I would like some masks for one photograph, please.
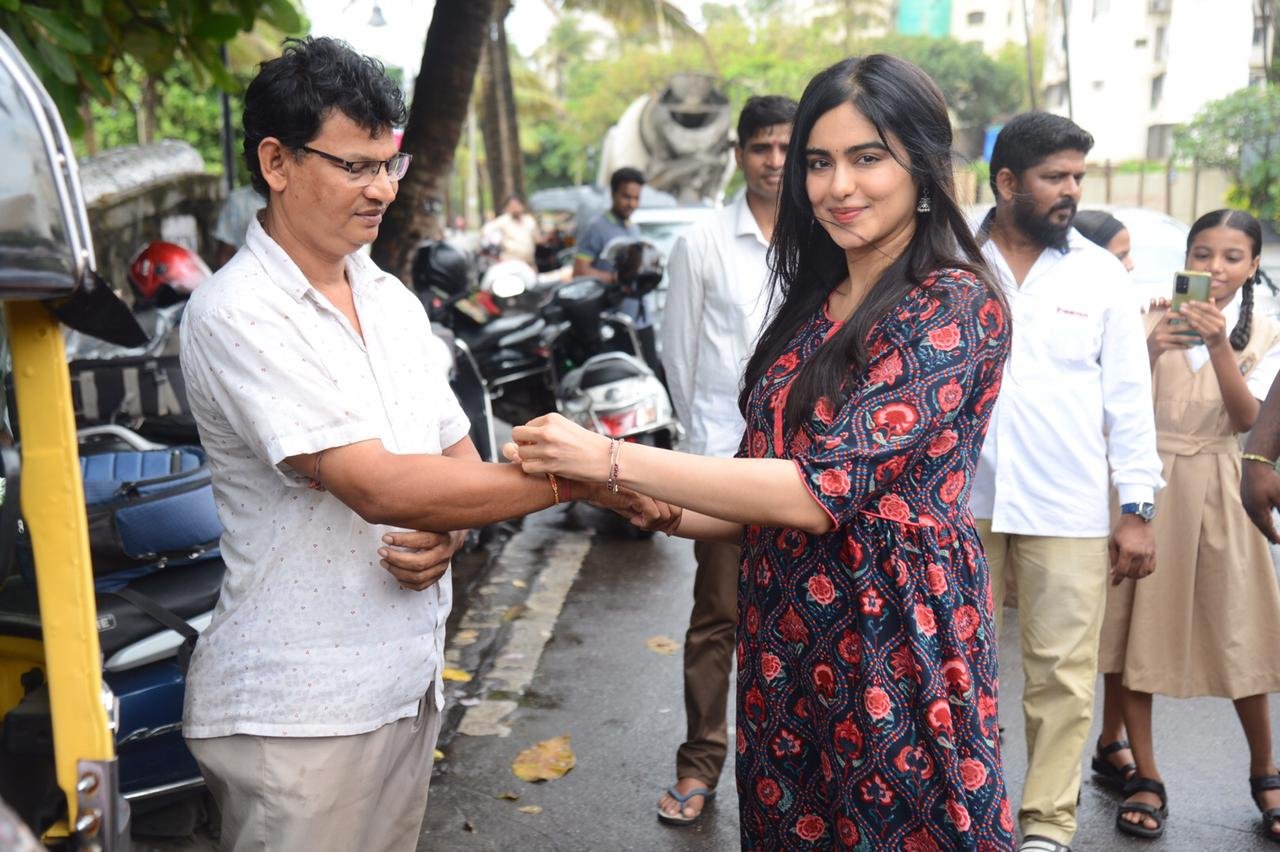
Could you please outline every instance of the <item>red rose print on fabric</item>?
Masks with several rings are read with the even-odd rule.
[[[881,616],[884,599],[873,588],[865,590],[860,596],[860,602],[861,612],[866,615]]]
[[[845,754],[849,759],[854,760],[861,756],[864,741],[862,732],[850,716],[837,724],[834,729],[835,742],[838,749]]]
[[[824,574],[817,574],[809,578],[808,585],[808,592],[811,599],[820,605],[830,605],[836,597],[834,585],[828,576]]]
[[[761,657],[761,673],[767,681],[772,681],[782,672],[782,664],[778,657],[770,653],[765,652]]]
[[[803,840],[810,842],[816,841],[826,833],[826,823],[820,816],[813,814],[806,814],[797,821],[795,831]]]
[[[750,453],[753,458],[762,458],[767,455],[768,445],[767,438],[761,432],[756,432],[751,435]]]
[[[819,398],[815,406],[815,415],[820,422],[827,426],[831,425],[834,419],[835,413],[830,400],[824,396]]]
[[[947,590],[948,586],[945,570],[939,565],[935,563],[930,563],[926,569],[926,585],[930,593],[936,596],[940,596]]]
[[[914,406],[904,402],[890,402],[874,411],[872,415],[872,421],[878,430],[883,432],[890,437],[900,437],[909,433],[919,421],[919,412]]]
[[[953,378],[939,389],[937,396],[938,404],[942,411],[947,412],[955,411],[963,399],[964,393],[963,389],[957,380]]]
[[[846,566],[853,567],[858,565],[862,562],[863,556],[863,550],[861,545],[852,537],[845,537],[841,544],[840,555],[842,563]]]
[[[972,679],[967,665],[961,657],[953,656],[946,659],[942,666],[941,670],[944,680],[949,688],[961,695],[968,693],[972,686]]]
[[[829,700],[835,696],[835,676],[834,671],[828,663],[817,663],[812,670],[812,678],[815,689],[825,698]]]
[[[855,666],[859,664],[862,656],[860,637],[851,630],[846,630],[842,636],[837,646],[837,652],[840,658],[846,662]]]
[[[950,733],[952,729],[952,719],[949,703],[944,699],[936,699],[928,705],[926,712],[926,720],[930,730],[935,734]]]
[[[946,807],[949,816],[959,832],[967,832],[971,824],[971,819],[968,810],[962,805],[953,800],[948,800]]]
[[[950,429],[946,429],[931,441],[926,452],[930,457],[937,458],[942,456],[954,449],[958,442],[958,433]]]
[[[986,766],[981,762],[968,757],[960,763],[960,773],[963,786],[969,791],[974,791],[980,788],[986,783],[988,775]]]
[[[765,805],[769,807],[776,805],[782,796],[782,791],[780,785],[771,778],[763,777],[757,781],[755,788],[757,798]]]
[[[864,700],[865,707],[868,713],[873,719],[880,720],[886,718],[892,710],[892,703],[887,693],[879,687],[870,687],[865,691]]]
[[[966,642],[974,636],[980,624],[980,616],[976,608],[970,605],[963,605],[957,608],[953,616],[953,625],[957,638]]]
[[[887,494],[880,498],[878,505],[879,513],[888,519],[900,522],[906,522],[910,520],[911,512],[909,506],[902,498],[895,494]]]
[[[919,603],[915,605],[914,617],[917,627],[924,635],[931,637],[935,635],[937,627],[934,612],[927,604]]]
[[[868,354],[873,362],[867,374],[867,382],[871,385],[877,385],[882,384],[892,386],[898,378],[903,375],[903,361],[900,353],[895,350],[880,360],[875,360],[875,355]]]
[[[928,340],[934,349],[940,351],[952,351],[960,344],[961,334],[957,324],[952,323],[928,333]]]
[[[829,468],[823,470],[819,477],[819,486],[822,493],[832,497],[842,497],[848,493],[850,486],[850,481],[848,475],[842,468]]]
[[[939,498],[945,503],[951,504],[955,502],[964,488],[966,479],[963,471],[952,471],[946,477],[942,485],[939,489]]]
[[[745,622],[748,633],[753,636],[757,634],[759,625],[758,609],[753,605],[751,605],[746,608]]]

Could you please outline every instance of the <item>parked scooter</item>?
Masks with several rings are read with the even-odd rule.
[[[632,320],[615,309],[625,296],[645,295],[659,285],[663,269],[662,256],[651,243],[635,240],[618,240],[605,249],[618,271],[617,282],[607,285],[593,278],[582,278],[556,288],[538,312],[477,319],[459,307],[469,296],[466,259],[459,249],[444,243],[424,243],[414,260],[414,285],[438,321],[451,326],[475,357],[489,389],[496,415],[509,423],[521,423],[555,410],[601,434],[668,447],[675,445],[679,432],[667,391],[640,356],[642,349]],[[530,278],[512,267],[510,274],[492,279],[492,290],[519,297]]]

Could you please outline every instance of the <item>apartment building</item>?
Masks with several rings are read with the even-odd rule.
[[[1255,0],[1073,0],[1064,16],[1057,0],[1048,23],[1043,83],[1045,109],[1071,116],[1094,135],[1096,144],[1091,156],[1097,160],[1162,159],[1171,153],[1174,128],[1191,120],[1203,105],[1263,79],[1262,66],[1269,39],[1268,27],[1255,15]]]

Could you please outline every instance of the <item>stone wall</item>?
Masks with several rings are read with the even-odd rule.
[[[127,279],[128,266],[139,249],[155,239],[173,242],[196,251],[209,264],[215,253],[211,232],[226,193],[221,177],[206,173],[200,155],[188,144],[169,140],[153,145],[115,149],[81,162],[81,174],[99,271],[125,298],[132,298]]]

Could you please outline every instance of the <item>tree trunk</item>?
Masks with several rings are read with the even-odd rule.
[[[457,145],[462,135],[494,0],[437,0],[427,36],[408,122],[402,142],[402,150],[414,156],[412,166],[400,182],[397,201],[389,207],[371,253],[374,262],[408,282],[413,249],[425,238],[439,238],[442,234],[440,215]]]
[[[505,33],[505,18],[511,7],[510,0],[496,0],[483,56],[481,86],[481,116],[489,181],[495,210],[501,205],[503,200],[512,193],[523,193],[523,175],[516,108],[509,59],[509,50]]]

